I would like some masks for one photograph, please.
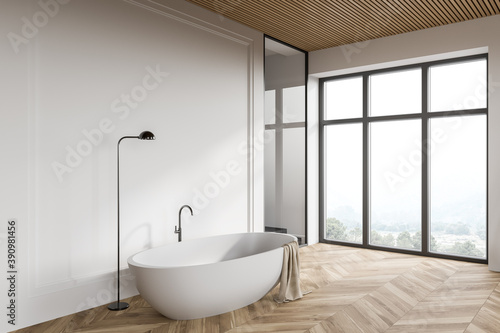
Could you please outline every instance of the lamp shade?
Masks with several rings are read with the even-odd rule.
[[[138,138],[141,140],[155,140],[155,137],[153,133],[149,131],[142,131],[144,132],[140,133]]]

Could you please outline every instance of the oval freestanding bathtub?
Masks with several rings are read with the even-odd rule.
[[[231,311],[251,304],[259,300],[278,284],[281,272],[283,260],[283,245],[298,239],[294,236],[285,234],[263,232],[261,233],[247,233],[223,235],[183,241],[144,251],[134,255],[128,259],[129,266],[136,279],[137,288],[141,295],[152,307],[165,316],[172,319],[183,320],[207,317]]]

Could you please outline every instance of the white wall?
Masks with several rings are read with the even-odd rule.
[[[183,204],[190,204],[195,210],[195,216],[184,213],[183,230],[185,239],[228,233],[263,230],[262,151],[248,150],[257,129],[263,129],[263,34],[183,1],[168,0],[146,1],[25,0],[2,2],[1,15],[0,69],[2,94],[0,150],[2,154],[0,208],[1,219],[2,267],[6,264],[5,240],[8,219],[15,218],[18,224],[17,326],[8,325],[2,312],[2,331],[17,329],[115,300],[116,242],[116,144],[120,137],[150,130],[157,136],[156,141],[123,140],[120,147],[121,203],[123,298],[137,293],[126,268],[127,257],[141,250],[176,241],[174,233],[178,210]],[[2,279],[2,296],[7,290],[6,280]]]
[[[458,56],[488,52],[489,56],[489,116],[488,121],[489,159],[488,200],[489,268],[494,271],[500,271],[500,244],[497,240],[500,234],[500,207],[497,203],[500,199],[500,146],[500,70],[500,40],[497,35],[500,30],[500,15],[430,29],[344,46],[309,53],[309,72],[311,77],[309,81],[309,97],[317,93],[318,85],[317,78],[340,74],[412,63],[448,58]],[[315,163],[317,171],[317,159],[308,163]],[[316,126],[310,133],[317,130]],[[310,126],[314,122],[310,120]]]

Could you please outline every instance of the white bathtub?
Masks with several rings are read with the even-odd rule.
[[[286,234],[270,233],[243,233],[208,237],[174,243],[135,254],[128,259],[129,266],[136,279],[137,288],[141,295],[152,307],[165,316],[172,319],[183,320],[207,317],[231,311],[248,305],[257,301],[265,295],[278,283],[282,268],[283,252],[282,245],[298,240],[294,236]]]

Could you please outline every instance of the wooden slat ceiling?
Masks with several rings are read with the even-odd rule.
[[[282,41],[307,51],[311,51],[384,37],[494,15],[500,14],[500,0],[421,0],[415,1],[405,0],[315,0],[186,0],[244,24]]]

